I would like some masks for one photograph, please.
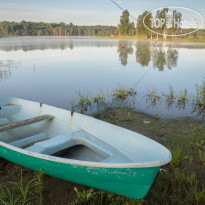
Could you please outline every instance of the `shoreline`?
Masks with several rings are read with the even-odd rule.
[[[114,37],[108,36],[0,36],[0,39],[6,38],[10,38],[29,39],[44,39],[48,38],[53,39],[93,39],[110,40],[122,40],[139,41],[143,41],[166,42],[187,43],[192,43],[205,44],[205,38],[200,40],[201,39],[191,39],[187,38],[183,39],[150,39],[140,38],[136,36],[112,36]]]
[[[153,38],[153,39],[140,38],[137,36],[112,36],[114,37],[108,36],[97,36],[95,37],[99,39],[120,40],[128,40],[145,41],[154,41],[165,42],[169,42],[186,43],[198,43],[205,44],[205,38],[201,39],[202,40],[198,39],[191,39],[187,38],[181,39],[157,39]]]

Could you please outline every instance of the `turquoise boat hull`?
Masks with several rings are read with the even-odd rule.
[[[64,180],[104,190],[125,196],[137,199],[141,199],[146,195],[153,183],[161,166],[170,162],[172,158],[170,151],[165,147],[155,141],[135,132],[98,120],[94,118],[62,109],[40,103],[14,98],[2,98],[0,101],[0,156],[14,163],[39,172],[42,171],[46,174]]]
[[[104,190],[125,196],[133,198],[138,199],[144,198],[147,193],[152,185],[157,174],[161,166],[156,167],[136,168],[111,168],[95,167],[83,166],[71,164],[65,164],[57,162],[51,160],[47,160],[36,157],[31,156],[0,146],[0,156],[12,162],[39,172],[42,171],[48,175],[65,180],[76,183]]]

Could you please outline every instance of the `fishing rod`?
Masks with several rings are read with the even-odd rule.
[[[109,0],[114,4],[120,9],[123,11],[128,10],[123,8],[120,6],[120,5],[113,0]],[[138,20],[133,16],[130,14],[129,14],[131,18],[135,20],[136,21]]]

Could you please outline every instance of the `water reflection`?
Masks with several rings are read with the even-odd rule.
[[[68,48],[73,49],[76,47],[115,47],[119,44],[118,43],[117,41],[108,40],[104,40],[85,38],[87,39],[79,38],[74,39],[72,38],[45,38],[41,37],[43,38],[0,38],[0,50],[5,51],[15,51],[22,50],[26,52],[28,51],[37,50],[38,50],[59,49],[64,50]]]
[[[160,48],[155,47],[157,48],[153,48],[152,51],[152,57],[153,65],[154,67],[159,69],[159,71],[163,71],[164,69],[164,67],[166,63],[166,54],[164,50],[162,49],[164,48],[158,47]]]
[[[163,44],[162,44],[158,46],[154,44],[152,44],[148,42],[140,42],[140,41],[136,43],[136,60],[141,66],[146,67],[144,66],[149,66],[150,61],[152,61],[153,67],[159,69],[159,71],[164,71],[165,66],[167,66],[168,69],[170,69],[177,66],[178,54],[178,50],[175,48],[170,48],[172,47],[165,48]]]
[[[136,43],[136,61],[142,65],[144,68],[144,66],[148,66],[151,59],[151,53],[150,44],[149,42],[143,43],[145,42],[140,42],[140,41]]]
[[[117,52],[119,53],[119,58],[121,62],[121,64],[125,66],[126,64],[127,66],[127,63],[128,55],[132,55],[134,50],[133,51],[132,43],[127,41],[125,42],[121,41],[120,40],[118,44],[118,48]]]
[[[177,43],[158,42],[157,44],[153,41],[128,41],[89,39],[35,39],[11,38],[13,39],[0,38],[0,97],[6,97],[13,96],[57,106],[63,108],[70,109],[69,102],[77,100],[76,91],[79,90],[83,92],[89,91],[93,93],[98,92],[100,88],[104,91],[115,88],[119,83],[131,87],[137,85],[138,96],[135,105],[141,111],[145,111],[151,113],[154,111],[177,116],[188,115],[187,104],[185,111],[179,111],[175,107],[175,103],[171,103],[170,111],[164,108],[163,101],[157,102],[155,107],[147,107],[146,100],[142,98],[150,89],[155,88],[160,94],[167,93],[170,84],[172,87],[176,96],[180,95],[180,91],[186,89],[189,91],[189,96],[195,96],[196,92],[195,87],[195,83],[200,84],[204,71],[204,45],[186,44]],[[15,69],[16,66],[21,69]],[[183,80],[181,76],[184,76]]]
[[[160,72],[161,71],[164,71],[165,65],[169,69],[170,69],[177,66],[178,54],[178,53],[177,49],[169,47],[170,48],[166,48],[165,49],[164,44],[162,44],[158,46],[152,43],[148,42],[138,41],[135,45],[136,50],[135,54],[136,56],[136,60],[142,67],[149,66],[149,64],[152,60],[152,64],[154,68],[158,68]],[[126,41],[119,41],[117,51],[119,54],[119,59],[121,63],[123,66],[127,65],[128,61],[128,57],[129,55],[133,55],[134,51],[134,47],[132,42]]]

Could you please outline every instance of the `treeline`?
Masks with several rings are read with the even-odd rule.
[[[140,15],[137,18],[135,23],[130,21],[130,15],[128,10],[124,10],[120,18],[120,22],[118,26],[118,29],[119,35],[127,36],[131,36],[136,35],[141,38],[150,38],[152,39],[154,37],[158,39],[158,38],[162,38],[166,39],[168,34],[175,35],[179,35],[185,33],[191,33],[188,35],[180,36],[180,38],[196,38],[200,39],[205,38],[205,29],[200,29],[192,33],[191,32],[195,30],[193,29],[182,29],[180,28],[176,29],[172,27],[171,28],[167,28],[166,24],[165,24],[161,27],[156,29],[151,29],[155,31],[162,34],[161,36],[147,29],[144,24],[145,23],[150,29],[151,25],[151,21],[152,15],[149,11],[145,11]],[[168,8],[164,8],[163,10],[157,12],[156,14],[156,18],[160,18],[160,19],[164,18],[165,23],[166,22],[166,12],[168,12]],[[182,19],[182,14],[174,9],[173,13],[174,19],[177,21]],[[174,37],[167,37],[169,38],[173,38]],[[170,23],[173,25],[173,22]],[[143,19],[144,19],[144,23],[143,23]]]
[[[138,38],[162,38],[166,39],[168,33],[169,34],[176,35],[193,31],[193,29],[180,29],[167,28],[165,24],[159,29],[155,30],[159,33],[163,34],[162,36],[158,36],[156,33],[152,32],[145,27],[143,21],[144,17],[147,16],[145,20],[145,24],[150,28],[152,15],[147,11],[143,12],[135,21],[130,21],[130,16],[129,11],[125,10],[122,13],[118,27],[112,26],[103,26],[99,25],[93,26],[78,26],[71,23],[70,24],[66,24],[62,22],[60,23],[49,23],[39,22],[39,23],[23,21],[19,22],[10,22],[6,21],[0,22],[0,36],[116,36],[120,35],[125,36],[133,36],[137,35]],[[188,35],[180,36],[180,38],[195,38],[200,39],[205,38],[205,29],[199,29],[199,30]],[[165,14],[169,10],[166,8],[161,11],[157,12],[156,17],[159,18],[164,18]],[[175,20],[180,20],[182,17],[182,13],[175,11],[173,11]]]
[[[39,22],[39,23],[23,21],[19,22],[14,22],[2,21],[4,22],[0,22],[0,36],[105,36],[118,35],[118,31],[117,27],[111,26],[102,26],[98,25],[94,26],[77,26],[72,24],[72,23],[68,24],[62,23],[49,23]]]

